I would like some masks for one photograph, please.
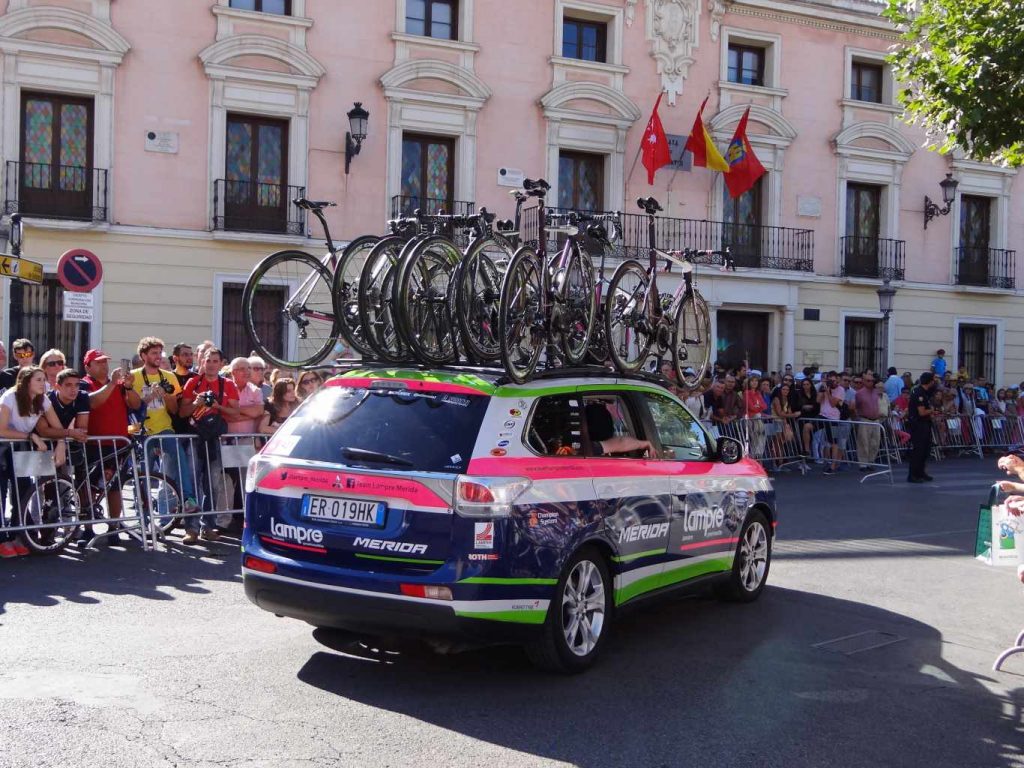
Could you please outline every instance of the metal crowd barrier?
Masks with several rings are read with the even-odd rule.
[[[866,472],[861,482],[869,478],[887,474],[892,484],[892,464],[899,463],[898,450],[884,420],[876,421],[762,417],[737,419],[725,424],[712,421],[708,428],[717,436],[727,436],[740,440],[747,455],[756,460],[769,471],[785,471],[794,467],[803,473],[808,472],[812,463],[836,464],[840,466],[857,466]],[[835,456],[828,450],[829,446],[839,446],[839,456]]]
[[[30,441],[0,440],[0,533],[6,538],[17,536],[31,552],[43,554],[56,552],[73,543],[80,542],[90,546],[123,533],[142,544],[144,550],[152,549],[148,533],[150,507],[148,489],[140,479],[138,460],[140,444],[130,438],[104,437],[81,442],[72,440],[44,441],[48,450],[38,451]]]
[[[166,488],[166,493],[155,495],[155,512],[151,521],[151,534],[154,541],[165,540],[168,533],[179,527],[196,532],[230,527],[234,517],[243,513],[245,475],[248,462],[259,450],[267,439],[266,435],[251,433],[229,433],[212,442],[194,435],[162,434],[148,437],[145,442],[145,454],[150,458],[145,467],[147,481],[155,488]]]

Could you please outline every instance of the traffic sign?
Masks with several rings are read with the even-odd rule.
[[[43,266],[39,263],[0,253],[0,276],[19,279],[27,282],[42,283],[44,279]]]
[[[66,291],[63,295],[63,320],[67,322],[92,322],[94,318],[94,294]]]
[[[103,272],[100,260],[94,253],[85,249],[77,248],[66,252],[60,257],[57,267],[57,277],[63,287],[69,291],[78,292],[89,292],[96,288],[101,281]]]

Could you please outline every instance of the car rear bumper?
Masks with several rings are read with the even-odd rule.
[[[453,607],[433,601],[423,601],[361,591],[338,589],[290,578],[286,580],[245,570],[243,574],[245,593],[249,600],[262,609],[278,615],[298,619],[319,627],[332,627],[369,635],[390,636],[406,639],[462,638],[480,642],[521,642],[536,636],[541,625],[473,618],[458,615]]]

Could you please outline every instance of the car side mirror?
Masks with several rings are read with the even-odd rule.
[[[720,437],[718,440],[718,460],[725,464],[734,464],[740,461],[743,456],[743,448],[741,443],[736,439],[729,437]]]

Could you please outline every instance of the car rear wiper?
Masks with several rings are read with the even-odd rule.
[[[394,455],[351,447],[345,447],[341,449],[341,454],[346,458],[358,461],[366,461],[389,464],[397,466],[410,467],[414,466],[413,462]]]

